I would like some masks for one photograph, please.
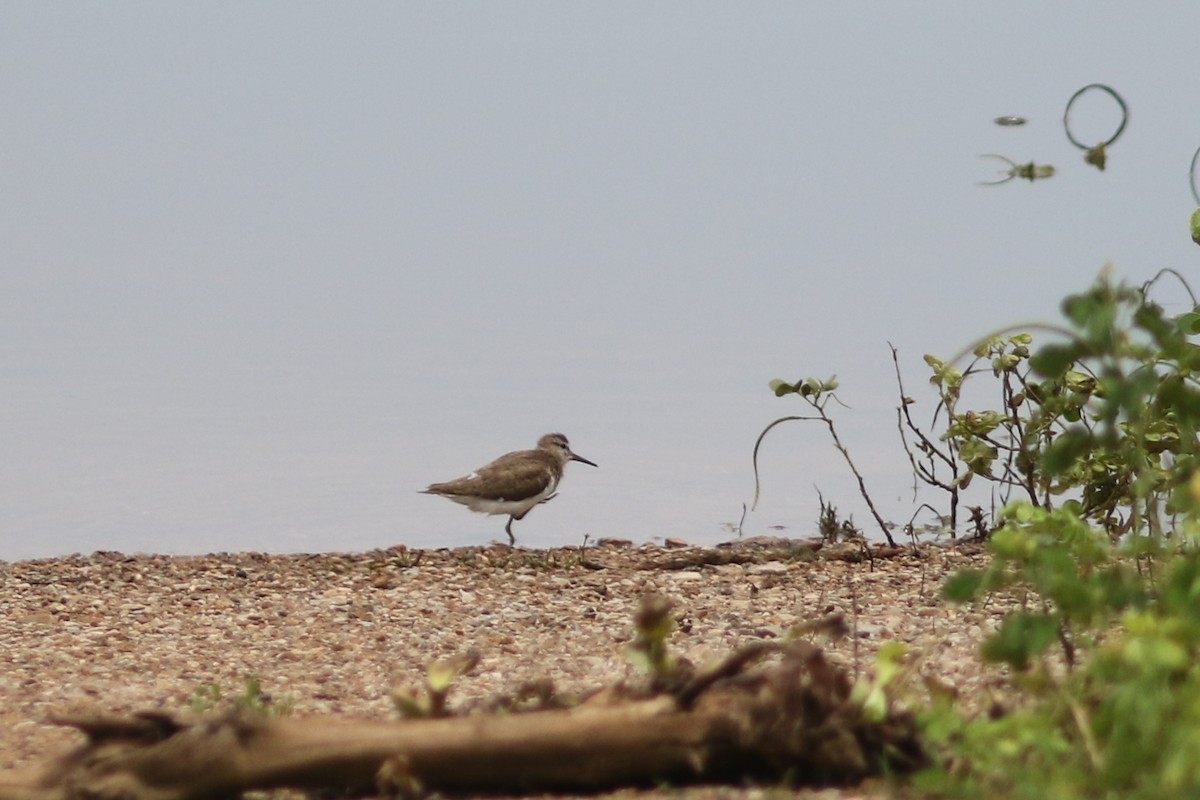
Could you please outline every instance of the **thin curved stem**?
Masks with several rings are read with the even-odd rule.
[[[789,421],[802,420],[819,420],[819,417],[796,416],[785,416],[774,421],[767,426],[760,434],[756,441],[753,451],[752,460],[755,483],[754,497],[750,507],[751,511],[755,510],[760,496],[760,479],[757,461],[759,451],[761,444],[767,433],[779,424]]]
[[[1106,147],[1114,143],[1123,132],[1128,122],[1129,116],[1128,108],[1123,98],[1113,89],[1105,84],[1093,83],[1085,86],[1076,91],[1069,100],[1065,109],[1063,119],[1064,128],[1068,139],[1073,145],[1082,150],[1089,151],[1097,147]],[[1107,140],[1095,146],[1089,146],[1082,143],[1075,138],[1070,129],[1069,117],[1072,106],[1080,96],[1092,89],[1098,89],[1108,94],[1117,102],[1122,114],[1121,122],[1112,136]]]

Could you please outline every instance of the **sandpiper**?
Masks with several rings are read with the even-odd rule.
[[[513,521],[522,519],[532,508],[553,498],[567,461],[577,461],[596,467],[595,463],[572,452],[566,437],[560,433],[549,433],[538,440],[536,449],[508,453],[464,477],[449,482],[432,484],[421,492],[445,497],[474,511],[490,515],[509,514],[505,529],[511,544],[515,544],[515,537],[511,529]]]

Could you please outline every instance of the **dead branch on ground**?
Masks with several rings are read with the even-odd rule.
[[[640,699],[618,689],[602,692],[575,708],[392,721],[333,718],[266,718],[242,712],[190,723],[162,713],[145,713],[123,718],[87,717],[58,720],[87,734],[87,741],[75,751],[51,763],[35,779],[0,774],[0,800],[209,800],[253,789],[295,787],[347,793],[506,792],[584,791],[675,783],[760,780],[813,784],[847,784],[875,774],[907,771],[924,761],[912,717],[892,709],[876,719],[852,696],[852,679],[811,643],[795,642],[785,645],[758,643],[688,680],[671,693]]]

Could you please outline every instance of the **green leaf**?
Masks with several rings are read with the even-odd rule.
[[[989,475],[991,470],[991,466],[997,455],[997,450],[983,440],[977,439],[967,439],[960,445],[959,457],[974,474]],[[971,431],[975,433],[985,433],[992,428],[979,431]]]
[[[1039,656],[1058,639],[1059,624],[1052,616],[1023,612],[1015,612],[1005,617],[997,631],[985,640],[982,649],[983,659],[993,663],[1004,663],[1018,670],[1026,670],[1034,659]]]
[[[770,381],[769,386],[777,397],[781,397],[787,394],[793,393],[796,391],[796,387],[780,379],[774,379]]]
[[[994,532],[988,543],[988,549],[997,559],[1020,562],[1026,560],[1036,549],[1036,542],[1030,534],[1023,530],[1009,527],[1005,527]],[[1020,523],[1028,524],[1031,520],[1021,519],[1025,510],[1036,514],[1043,513],[1039,510],[1025,505],[1015,507],[1015,515]]]
[[[1200,333],[1200,312],[1196,311],[1192,311],[1182,314],[1176,318],[1176,322],[1179,327],[1185,334],[1192,335]]]
[[[1096,389],[1096,379],[1086,373],[1070,369],[1062,376],[1067,387],[1073,391],[1087,394],[1091,394]]]
[[[1124,645],[1124,658],[1147,671],[1173,673],[1179,673],[1186,669],[1190,662],[1189,653],[1176,642],[1161,636],[1145,636],[1133,638]]]
[[[1137,308],[1134,315],[1134,321],[1136,325],[1149,333],[1159,347],[1172,354],[1178,352],[1177,348],[1182,344],[1182,338],[1172,320],[1165,319],[1161,307],[1154,304],[1146,303]]]
[[[1005,372],[1010,372],[1019,366],[1021,360],[1019,356],[1014,353],[1005,353],[992,360],[993,369],[996,373]]]
[[[946,580],[942,588],[942,596],[951,602],[964,603],[975,599],[980,593],[984,578],[984,571],[977,569],[965,569],[956,573]]]
[[[1198,209],[1192,214],[1190,226],[1192,238],[1195,243],[1200,244],[1200,209]]]
[[[1156,402],[1163,410],[1169,410],[1180,420],[1189,425],[1200,427],[1200,393],[1193,384],[1185,382],[1181,377],[1176,375],[1163,380],[1159,387]]]
[[[799,384],[799,392],[802,396],[806,397],[819,394],[824,390],[824,384],[813,378],[807,378]]]
[[[859,699],[864,716],[868,719],[879,722],[887,718],[890,702],[889,686],[903,673],[907,654],[904,644],[894,641],[887,641],[882,644],[876,658],[876,676],[864,693],[860,685],[855,687],[855,693]]]
[[[1072,345],[1051,344],[1044,346],[1029,359],[1030,366],[1034,372],[1043,377],[1052,378],[1061,376],[1078,358],[1078,349]]]
[[[431,692],[445,694],[457,679],[473,670],[478,663],[480,658],[478,651],[470,650],[465,653],[456,655],[430,664],[427,668],[426,674],[427,686]]]
[[[654,673],[654,664],[648,653],[643,649],[631,646],[627,646],[624,650],[624,654],[628,662],[636,669],[642,672],[649,673]]]
[[[1095,319],[1102,303],[1091,293],[1087,294],[1070,296],[1063,301],[1062,310],[1065,316],[1078,328],[1084,328],[1091,320]]]
[[[1045,449],[1040,460],[1042,469],[1050,475],[1061,475],[1074,466],[1076,462],[1091,446],[1093,442],[1092,436],[1087,430],[1080,428],[1073,428],[1057,436]]]

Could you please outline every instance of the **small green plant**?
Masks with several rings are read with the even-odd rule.
[[[865,482],[837,433],[833,420],[827,413],[826,408],[829,402],[837,399],[835,392],[838,387],[837,378],[833,376],[823,381],[809,377],[791,384],[776,378],[768,384],[777,397],[794,394],[802,398],[816,412],[816,416],[785,416],[770,423],[760,434],[754,446],[752,459],[755,479],[755,492],[751,509],[756,508],[760,493],[758,454],[763,441],[768,433],[779,424],[791,421],[819,421],[825,424],[836,448],[846,462],[857,481],[860,493],[890,546],[896,546],[890,528],[877,511],[872,500],[867,492]]]
[[[667,598],[656,593],[643,596],[634,617],[634,637],[632,642],[625,647],[625,657],[635,666],[650,677],[652,691],[670,691],[678,687],[688,675],[690,665],[677,659],[669,650],[669,637],[677,629],[672,602]]]
[[[411,550],[404,545],[400,545],[394,548],[394,553],[386,562],[389,566],[399,569],[407,569],[419,566],[426,551],[419,549]]]
[[[550,572],[568,570],[580,566],[584,559],[584,547],[578,548],[560,548],[537,551],[538,550],[523,551],[516,563],[524,567],[539,571]]]
[[[404,718],[430,718],[447,716],[449,712],[447,703],[450,690],[458,679],[474,670],[481,658],[481,653],[473,648],[463,653],[432,663],[427,667],[424,686],[419,689],[412,687],[398,687],[393,690],[391,697],[394,707],[399,715]]]
[[[827,503],[822,494],[818,492],[820,510],[818,520],[818,533],[822,541],[829,543],[835,543],[845,541],[857,541],[863,539],[862,531],[855,526],[852,518],[841,519],[832,501]]]
[[[873,721],[880,721],[895,713],[901,702],[901,694],[905,693],[905,689],[912,666],[907,649],[901,642],[889,641],[882,644],[876,656],[874,671],[872,677],[856,681],[850,698],[861,707],[865,717]]]
[[[199,686],[193,691],[189,700],[189,706],[192,711],[198,713],[210,711],[219,705],[222,695],[222,691],[218,683],[207,683]]]
[[[293,712],[294,700],[289,696],[277,699],[263,691],[260,679],[255,675],[243,677],[242,691],[230,700],[230,704],[233,708],[254,713],[266,717],[284,716]],[[210,711],[220,706],[224,697],[223,690],[217,682],[199,685],[192,693],[189,706],[195,713]]]

